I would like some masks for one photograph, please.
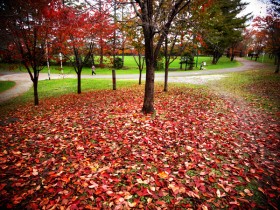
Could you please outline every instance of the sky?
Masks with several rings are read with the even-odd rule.
[[[252,12],[252,14],[254,17],[259,16],[265,16],[266,12],[267,5],[260,0],[243,0],[243,2],[246,2],[250,4],[248,5],[247,5],[246,9],[241,13],[242,15]]]

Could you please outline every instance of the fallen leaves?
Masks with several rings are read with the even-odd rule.
[[[33,168],[32,174],[33,176],[37,176],[39,174],[37,169],[35,168]]]
[[[159,173],[158,172],[158,176],[163,179],[169,178],[168,177],[168,173],[164,171],[163,171]]]
[[[47,99],[34,113],[28,106],[10,114],[20,119],[12,124],[1,126],[0,172],[0,207],[7,208],[52,209],[72,209],[85,208],[100,209],[159,208],[172,209],[195,208],[208,209],[235,208],[250,209],[267,205],[271,207],[276,206],[279,192],[279,168],[276,163],[279,162],[279,125],[272,119],[266,122],[267,116],[254,114],[250,109],[243,110],[229,102],[203,91],[184,88],[172,88],[169,93],[159,93],[156,100],[156,116],[143,115],[140,111],[142,100],[142,93],[137,86],[134,90],[103,91],[65,96],[60,99]],[[258,203],[252,202],[257,198],[262,198]]]

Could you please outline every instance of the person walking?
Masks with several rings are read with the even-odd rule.
[[[92,75],[95,74],[96,76],[95,68],[94,64],[93,66],[92,64]]]

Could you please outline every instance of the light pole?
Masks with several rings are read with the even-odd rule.
[[[50,68],[49,61],[48,48],[48,43],[46,43],[46,55],[47,61],[48,73],[48,77],[50,81]]]
[[[262,52],[262,64],[264,62],[264,58],[265,52]]]
[[[63,57],[61,52],[60,51],[59,56],[60,61],[61,67],[60,65],[62,77],[64,78],[63,69],[62,61],[62,57]]]

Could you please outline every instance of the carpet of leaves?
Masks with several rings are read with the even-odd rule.
[[[128,209],[251,209],[277,209],[279,200],[279,138],[280,126],[278,122],[263,114],[242,108],[228,100],[223,99],[204,90],[173,87],[167,94],[157,89],[155,103],[156,115],[145,115],[141,113],[143,94],[142,88],[133,88],[114,91],[99,91],[44,100],[39,107],[26,106],[6,115],[1,124],[0,133],[0,207],[8,209]]]

